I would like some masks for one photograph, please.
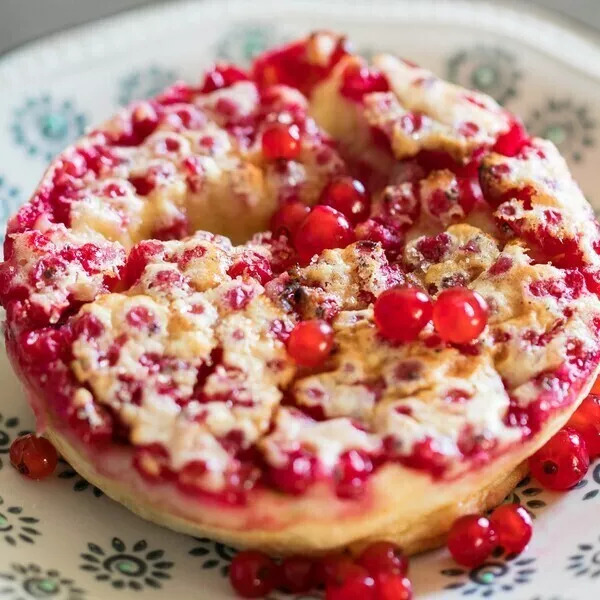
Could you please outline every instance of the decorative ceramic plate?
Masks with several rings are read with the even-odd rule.
[[[134,12],[37,42],[0,60],[0,226],[34,188],[48,161],[90,124],[102,121],[120,105],[154,94],[177,78],[195,80],[216,57],[245,63],[265,47],[323,26],[347,32],[365,55],[385,49],[406,56],[465,86],[479,88],[523,117],[531,132],[556,142],[591,202],[600,209],[600,194],[594,185],[600,158],[597,125],[600,109],[600,49],[596,40],[553,17],[536,11],[462,2],[358,0],[354,2],[240,0],[229,2],[182,2]],[[2,349],[0,375],[4,391],[0,395],[0,598],[11,600],[37,598],[73,600],[140,597],[221,600],[232,597],[225,575],[235,550],[210,540],[185,537],[144,522],[107,498],[62,462],[54,478],[39,484],[23,479],[7,465],[9,444],[21,431],[33,429],[32,416]],[[443,550],[412,560],[411,575],[419,600],[499,597],[506,600],[594,600],[600,596],[600,461],[591,467],[587,477],[573,491],[562,495],[544,492],[534,480],[524,479],[509,498],[523,504],[536,520],[535,536],[528,550],[519,557],[497,555],[473,571],[458,567]],[[303,595],[296,600],[311,600],[319,595]]]

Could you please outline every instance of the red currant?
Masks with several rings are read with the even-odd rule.
[[[138,144],[144,140],[157,128],[159,121],[159,117],[155,108],[150,102],[140,102],[132,112],[131,118],[132,134]]]
[[[293,124],[274,124],[267,128],[262,135],[262,150],[266,159],[271,160],[282,159],[291,160],[298,157],[302,149],[300,131],[297,125]]]
[[[337,248],[344,248],[354,241],[354,233],[348,221],[342,213],[330,207],[321,205],[314,207],[298,228],[295,235],[294,244],[301,263],[308,264],[313,256],[319,254],[326,249]]]
[[[474,178],[470,179],[466,178],[458,178],[459,202],[465,213],[465,214],[469,214],[475,206],[483,201],[483,194],[478,179]]]
[[[595,458],[600,455],[600,397],[592,393],[584,400],[576,411],[571,417],[567,425],[576,430],[585,441],[588,452],[591,459]]]
[[[333,330],[329,324],[321,320],[314,319],[301,322],[296,325],[290,334],[287,345],[288,352],[298,365],[306,367],[315,367],[321,364],[328,358],[334,343],[334,335]]]
[[[155,100],[160,104],[166,106],[183,103],[188,103],[192,101],[194,93],[198,91],[183,82],[176,82],[158,95]]]
[[[37,480],[45,478],[52,474],[56,467],[58,460],[58,454],[51,442],[44,438],[38,437],[34,434],[27,434],[18,437],[11,443],[9,456],[12,466],[22,474],[32,479]]]
[[[343,79],[340,91],[343,96],[355,101],[361,101],[364,95],[375,92],[384,92],[389,90],[389,86],[387,81],[383,74],[364,65],[351,65],[344,70]]]
[[[301,593],[310,591],[316,584],[316,569],[315,564],[310,558],[301,556],[293,556],[284,559],[280,568],[282,584],[286,591],[293,593]]]
[[[408,342],[416,339],[421,331],[432,318],[432,304],[428,295],[417,288],[411,287],[396,287],[385,291],[377,299],[374,306],[374,319],[380,334],[385,338],[394,342]]]
[[[478,293],[463,287],[457,287],[442,291],[437,298],[433,308],[433,322],[438,334],[444,341],[461,344],[468,343],[476,339],[484,329],[487,323],[488,315],[487,303]]]
[[[341,177],[330,182],[323,191],[320,199],[321,204],[328,205],[342,213],[353,226],[363,221],[368,217],[369,211],[369,196],[364,186],[359,180],[348,177]]]
[[[371,544],[364,549],[356,561],[366,569],[373,576],[380,572],[396,573],[402,576],[406,575],[409,563],[407,558],[398,546],[390,542],[380,541]]]
[[[279,84],[296,88],[308,97],[312,90],[330,71],[337,62],[348,53],[348,43],[344,37],[333,37],[327,33],[315,32],[309,39],[289,44],[281,48],[262,53],[253,64],[252,72],[253,78],[259,87],[263,88],[270,85]]]
[[[272,217],[271,224],[271,230],[276,234],[282,232],[293,236],[302,222],[310,212],[310,207],[299,201],[293,201],[282,204]]]
[[[527,510],[518,504],[504,504],[495,509],[490,518],[491,525],[497,536],[499,545],[503,547],[506,552],[518,554],[524,551],[531,538],[533,530],[532,520]]]
[[[241,258],[232,265],[228,271],[228,275],[233,278],[240,276],[250,277],[254,278],[264,285],[273,278],[271,266],[268,259],[258,254],[255,254]]]
[[[532,475],[547,489],[556,490],[566,490],[571,488],[584,478],[589,466],[589,455],[584,441],[576,431],[569,427],[564,427],[529,459],[529,463]]]
[[[335,582],[338,570],[343,570],[347,568],[347,566],[354,563],[349,555],[341,553],[337,553],[327,555],[321,558],[316,566],[316,584],[325,586]]]
[[[356,238],[362,240],[367,240],[381,243],[384,250],[390,254],[397,255],[403,246],[404,236],[402,230],[397,227],[385,225],[374,219],[370,218],[356,226],[355,231]]]
[[[247,74],[234,66],[226,65],[217,65],[210,71],[205,76],[201,90],[202,93],[208,93],[220,89],[228,87],[239,81],[243,81],[248,79]]]
[[[349,450],[340,456],[339,463],[335,470],[336,492],[337,496],[341,498],[359,498],[365,492],[365,484],[368,477],[373,470],[373,465],[371,459],[363,452],[359,450]]]
[[[269,557],[262,553],[257,551],[244,551],[237,554],[233,559],[230,566],[229,577],[232,586],[237,593],[244,598],[259,598],[271,592],[278,585],[277,567],[273,561]]]
[[[294,495],[299,495],[305,492],[315,479],[316,461],[314,457],[302,450],[298,450],[290,455],[287,464],[281,467],[271,467],[270,472],[270,478],[275,487],[283,492]]]
[[[529,137],[521,121],[513,117],[509,130],[498,137],[493,149],[494,151],[509,157],[515,156],[528,141]]]
[[[491,553],[497,544],[497,537],[488,519],[478,515],[467,515],[455,520],[448,535],[447,545],[450,552],[457,563],[471,568],[481,565]]]
[[[375,600],[375,584],[373,579],[363,567],[352,563],[342,563],[338,568],[333,579],[329,581],[326,587],[326,600]]]
[[[399,573],[393,572],[379,572],[374,576],[375,586],[375,596],[376,600],[412,600],[413,596],[411,580]]]
[[[35,331],[23,332],[19,338],[19,343],[23,358],[29,363],[33,365],[44,365],[60,357],[65,351],[65,347],[68,343],[68,339],[64,330],[57,330],[49,328],[45,328]],[[86,319],[80,318],[76,325],[84,320]],[[90,313],[83,313],[91,315]]]

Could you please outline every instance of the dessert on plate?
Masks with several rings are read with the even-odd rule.
[[[248,73],[231,65],[216,65],[198,86],[177,84],[151,100],[135,103],[75,143],[53,161],[30,201],[9,221],[0,273],[0,300],[6,311],[6,347],[37,417],[38,426],[81,475],[141,516],[179,531],[282,554],[315,554],[386,538],[412,553],[439,545],[456,517],[498,505],[526,471],[525,461],[566,423],[595,381],[600,360],[600,229],[591,209],[552,142],[530,137],[519,120],[487,96],[451,84],[406,60],[383,54],[370,63],[353,53],[343,36],[319,32],[259,56]]]

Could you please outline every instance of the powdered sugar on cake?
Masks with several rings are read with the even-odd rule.
[[[351,460],[363,482],[383,464],[400,464],[442,478],[455,478],[486,463],[541,429],[554,411],[571,404],[600,361],[599,225],[554,145],[528,136],[519,121],[488,97],[445,82],[428,71],[391,56],[377,57],[371,65],[351,54],[338,36],[322,33],[258,59],[250,75],[231,67],[211,72],[199,88],[178,83],[155,99],[134,104],[56,158],[31,201],[10,220],[0,276],[0,299],[7,312],[6,338],[28,383],[47,404],[66,433],[88,445],[91,458],[116,445],[127,448],[136,469],[146,480],[176,485],[185,492],[242,504],[254,488],[267,487],[298,495],[319,479],[339,486]],[[383,291],[402,285],[416,286],[434,297],[448,288],[465,287],[480,293],[490,307],[487,327],[473,344],[444,344],[429,323],[414,342],[402,344],[383,339],[373,321],[373,303]],[[327,246],[310,260],[299,260],[296,231],[267,231],[274,212],[298,202],[314,206],[340,176],[361,178],[371,203],[367,218],[350,224],[342,214],[343,246]],[[321,318],[333,327],[333,352],[317,369],[297,365],[285,347],[296,323]],[[289,60],[295,61],[297,81],[290,81]],[[303,480],[291,465],[303,460]]]

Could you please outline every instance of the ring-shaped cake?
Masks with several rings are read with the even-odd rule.
[[[32,198],[9,222],[0,274],[0,301],[6,310],[5,343],[43,430],[66,459],[87,479],[141,516],[177,530],[282,554],[322,552],[375,539],[392,539],[411,553],[438,545],[457,516],[497,505],[524,474],[524,461],[563,425],[587,393],[598,372],[600,313],[600,232],[592,211],[553,143],[529,136],[519,121],[489,97],[449,83],[409,62],[385,54],[368,63],[352,52],[343,36],[321,32],[258,57],[249,73],[228,65],[217,65],[198,87],[177,83],[155,99],[135,103],[55,158]],[[480,335],[465,343],[449,341],[429,322],[412,341],[390,339],[376,322],[373,305],[385,290],[409,287],[436,299],[447,289],[476,291],[487,304],[487,325]],[[292,353],[289,335],[306,321],[328,329],[332,346],[321,360],[318,332]]]

